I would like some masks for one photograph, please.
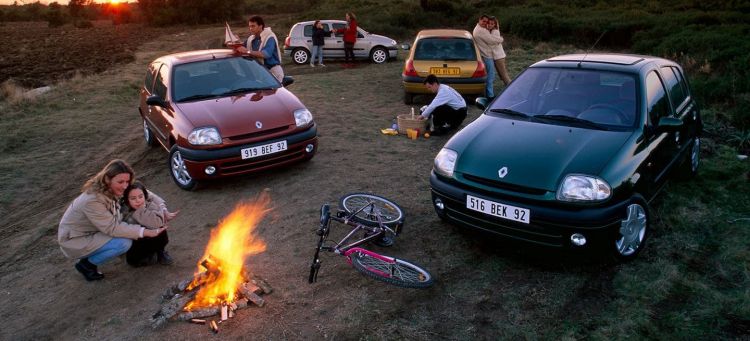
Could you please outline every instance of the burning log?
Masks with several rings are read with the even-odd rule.
[[[176,296],[161,306],[160,310],[152,316],[151,320],[152,328],[156,329],[165,323],[171,318],[180,312],[186,304],[190,302],[195,296],[197,292],[193,291],[183,296]]]
[[[245,298],[257,305],[257,306],[262,307],[265,303],[264,299],[252,291],[245,285],[243,284],[238,287],[239,290]]]
[[[220,311],[219,307],[214,306],[214,307],[203,308],[185,312],[181,312],[177,317],[178,320],[185,321],[191,320],[197,318],[202,318],[217,315]]]
[[[221,319],[222,321],[226,321],[228,318],[228,307],[225,302],[221,306]]]

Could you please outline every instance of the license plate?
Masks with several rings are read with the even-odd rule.
[[[241,155],[242,159],[254,158],[276,153],[287,150],[287,142],[287,140],[280,141],[264,145],[241,149]]]
[[[460,75],[460,68],[456,67],[449,67],[447,68],[430,68],[430,73],[435,75],[438,76],[449,76]]]
[[[497,217],[505,219],[529,224],[530,214],[530,210],[487,200],[467,195],[466,206],[469,209],[473,210]]]

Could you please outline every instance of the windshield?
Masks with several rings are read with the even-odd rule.
[[[633,127],[636,122],[636,83],[633,75],[606,71],[538,67],[526,70],[493,102],[489,112],[499,112],[503,109],[525,114],[532,117],[541,118],[540,122],[559,124],[593,123],[599,126],[614,127]]]
[[[423,38],[418,41],[415,48],[414,59],[419,60],[477,60],[475,50],[473,43],[470,39],[460,38]]]
[[[240,57],[234,57],[175,65],[172,80],[171,94],[174,101],[179,102],[205,99],[233,95],[240,93],[268,89],[274,89],[280,87],[279,82],[262,66],[253,60]]]

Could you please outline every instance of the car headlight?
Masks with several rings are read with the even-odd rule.
[[[215,127],[203,127],[194,129],[188,136],[188,142],[193,145],[217,145],[222,143],[221,137],[218,131]]]
[[[563,180],[557,193],[557,199],[563,201],[601,201],[610,197],[611,193],[611,187],[603,180],[597,177],[578,174],[572,174],[566,176],[564,180]]]
[[[308,125],[311,121],[312,123],[313,119],[312,115],[308,109],[304,108],[303,109],[299,109],[294,111],[294,115],[297,128],[298,127],[302,127]]]
[[[444,148],[436,155],[434,162],[434,168],[437,173],[444,176],[452,178],[457,158],[457,152],[449,149]]]

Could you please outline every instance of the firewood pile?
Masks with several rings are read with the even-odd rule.
[[[153,328],[157,328],[171,320],[186,321],[199,324],[207,324],[213,332],[218,332],[218,324],[234,316],[236,311],[253,305],[263,308],[265,301],[261,295],[270,294],[273,289],[262,278],[245,273],[242,274],[242,282],[237,287],[235,299],[231,300],[223,298],[221,303],[206,307],[196,307],[192,309],[185,309],[186,305],[193,301],[200,290],[219,276],[221,269],[216,262],[210,256],[201,262],[201,266],[206,270],[190,278],[174,284],[162,294],[162,303],[159,311],[154,314],[150,321]],[[215,317],[214,319],[205,319]]]

